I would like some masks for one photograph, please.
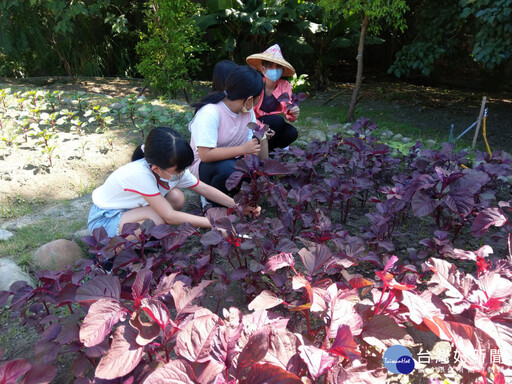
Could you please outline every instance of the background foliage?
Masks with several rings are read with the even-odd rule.
[[[121,0],[85,0],[69,2],[64,0],[0,0],[0,75],[17,77],[58,75],[89,76],[142,76],[164,93],[174,91],[161,86],[171,81],[180,89],[191,76],[210,80],[213,65],[219,60],[228,58],[243,64],[247,55],[260,51],[275,43],[281,44],[285,57],[296,67],[299,74],[307,73],[315,86],[325,87],[330,80],[352,81],[355,73],[357,46],[362,21],[352,3],[341,16],[325,9],[324,2],[297,0],[193,0],[173,2]],[[387,72],[402,79],[435,81],[442,79],[481,78],[489,86],[488,80],[497,79],[496,87],[506,87],[512,75],[512,35],[511,0],[461,0],[454,2],[408,0],[404,3],[409,10],[403,18],[406,29],[395,31],[396,24],[382,19],[373,24],[365,43],[367,47],[365,63],[384,77]],[[155,56],[162,43],[175,53],[166,61]],[[156,67],[163,69],[163,73],[153,72]]]

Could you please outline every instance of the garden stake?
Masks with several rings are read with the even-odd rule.
[[[487,151],[492,159],[492,152],[490,148],[489,144],[487,140],[486,133],[486,120],[487,116],[488,108],[485,108],[485,110],[483,120],[483,135]]]
[[[476,128],[472,144],[471,149],[474,149],[479,131],[482,120],[483,115],[484,113],[486,101],[487,96],[484,96],[482,100],[481,110],[480,110],[477,127]]]

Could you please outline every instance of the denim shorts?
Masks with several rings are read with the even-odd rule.
[[[122,214],[128,210],[124,209],[104,209],[100,208],[93,204],[90,210],[87,226],[91,234],[93,230],[100,227],[104,227],[109,237],[113,237],[119,234],[119,225],[121,218]]]

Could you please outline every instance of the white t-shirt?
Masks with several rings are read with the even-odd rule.
[[[193,149],[197,149],[197,147],[216,148],[218,145],[218,141],[220,121],[220,114],[216,104],[208,104],[202,107],[194,117],[189,126],[194,144],[195,144]],[[226,113],[236,120],[240,115],[233,112],[222,102],[217,104],[226,111]],[[251,109],[250,114],[251,116],[250,121],[256,123],[256,118],[254,113]],[[251,140],[253,135],[251,130],[248,130],[247,141]]]
[[[171,180],[168,185],[160,180],[151,170],[149,165],[145,159],[140,159],[124,165],[113,172],[107,179],[104,184],[93,191],[92,196],[93,203],[100,208],[105,209],[131,209],[149,205],[143,196],[156,196],[160,194],[164,196],[173,188],[191,188],[197,186],[200,181],[187,170],[184,173],[178,180]]]

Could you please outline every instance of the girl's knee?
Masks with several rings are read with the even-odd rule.
[[[169,202],[170,203],[174,210],[182,210],[184,207],[186,199],[182,191],[176,188],[174,188],[169,191],[165,197]]]

